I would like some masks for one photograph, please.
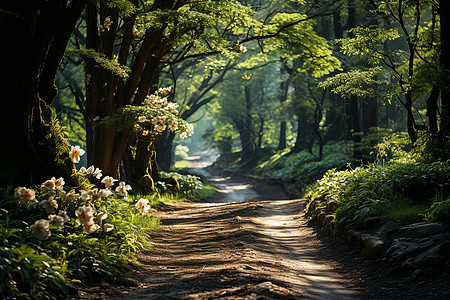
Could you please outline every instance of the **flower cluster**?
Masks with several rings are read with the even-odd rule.
[[[143,103],[144,107],[148,108],[151,114],[151,118],[143,115],[138,116],[136,122],[133,126],[133,130],[144,137],[154,135],[159,135],[167,129],[173,132],[180,133],[180,137],[184,138],[193,135],[193,126],[185,121],[176,116],[179,114],[179,105],[173,102],[168,101],[167,97],[161,97],[160,95],[166,96],[170,94],[171,90],[171,87],[164,87],[166,88],[161,88],[153,94],[147,96]]]
[[[102,177],[102,170],[98,169],[100,168],[95,168],[94,166],[90,166],[90,167],[86,169],[84,166],[79,169],[79,171],[80,173],[86,176],[91,176],[96,178],[99,179]]]
[[[31,189],[24,187],[17,187],[14,192],[14,196],[18,203],[34,209],[41,207],[48,215],[48,219],[41,219],[36,221],[30,228],[31,233],[39,240],[45,240],[51,236],[50,230],[53,226],[60,230],[64,229],[64,224],[70,220],[69,214],[64,210],[58,210],[59,205],[70,207],[78,207],[73,213],[83,227],[83,231],[89,234],[96,231],[101,227],[106,232],[111,231],[114,227],[114,225],[107,223],[102,224],[108,215],[104,212],[97,212],[96,205],[104,203],[98,201],[103,201],[114,192],[110,190],[118,180],[106,175],[101,181],[106,187],[102,189],[96,188],[89,190],[81,190],[77,193],[73,190],[66,193],[64,190],[65,180],[61,177],[57,179],[53,177],[40,185],[41,191],[39,195],[39,202],[36,198],[36,193]],[[114,191],[123,198],[127,197],[131,187],[124,182],[120,182]],[[79,172],[89,174],[97,178],[101,177],[101,170],[92,166],[87,169],[82,167]],[[149,208],[147,199],[147,203],[141,203],[139,210],[147,213]]]

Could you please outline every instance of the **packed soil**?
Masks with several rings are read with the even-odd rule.
[[[448,276],[440,276],[412,281],[401,276],[391,277],[387,275],[387,267],[384,261],[365,260],[354,246],[345,241],[323,235],[313,226],[306,223],[303,214],[305,199],[288,199],[280,187],[210,168],[207,175],[218,188],[218,192],[214,197],[199,202],[187,203],[174,202],[158,209],[157,214],[162,220],[163,228],[151,236],[152,249],[137,254],[138,264],[132,266],[129,272],[130,279],[123,279],[111,284],[79,288],[77,297],[83,299],[427,299],[445,299],[450,297]]]

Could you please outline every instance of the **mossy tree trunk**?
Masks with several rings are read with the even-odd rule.
[[[65,1],[61,0],[11,0],[2,2],[2,9],[0,13],[0,45],[4,54],[1,71],[0,88],[0,96],[2,100],[2,111],[3,115],[0,119],[0,133],[4,142],[0,147],[1,167],[0,184],[29,185],[38,184],[52,176],[63,176],[69,183],[73,165],[68,155],[69,145],[62,137],[61,130],[52,116],[50,106],[57,92],[54,82],[57,70],[64,54],[66,46],[75,24],[86,4],[86,0]]]
[[[113,115],[119,108],[128,105],[140,105],[148,94],[155,80],[154,79],[159,71],[161,57],[165,54],[164,47],[160,47],[164,28],[150,28],[146,31],[139,49],[136,54],[131,53],[134,36],[134,26],[136,18],[136,13],[124,19],[124,26],[122,31],[120,47],[116,46],[118,29],[118,16],[116,12],[102,4],[89,3],[87,11],[87,47],[101,53],[105,54],[107,58],[114,59],[114,53],[118,53],[117,62],[122,65],[128,65],[131,56],[135,57],[130,67],[131,71],[126,79],[117,76],[111,71],[100,67],[91,62],[86,63],[86,75],[87,79],[86,88],[86,120],[88,164],[96,166],[103,170],[103,174],[117,177],[119,173],[119,167],[126,150],[132,129],[118,129],[115,124],[106,124],[98,125],[94,122],[96,118],[106,119]],[[99,31],[97,24],[108,17],[112,20],[110,30]],[[160,6],[171,6],[173,1],[167,1]]]

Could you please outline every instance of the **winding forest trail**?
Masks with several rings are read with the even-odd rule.
[[[111,286],[92,290],[87,295],[80,294],[81,298],[122,299],[303,299],[351,299],[356,296],[355,291],[348,288],[352,283],[340,274],[333,271],[332,264],[318,255],[324,246],[315,235],[311,228],[305,225],[298,214],[304,210],[304,199],[288,199],[280,187],[261,184],[255,185],[235,175],[223,174],[217,171],[213,174],[203,172],[218,188],[217,196],[200,203],[172,203],[158,210],[158,216],[162,218],[163,230],[153,234],[151,239],[154,249],[140,253],[137,257],[140,263],[133,272],[133,277],[139,284],[134,287]]]
[[[193,160],[193,171],[202,174],[217,186],[218,192],[215,196],[202,202],[186,203],[174,202],[157,209],[157,215],[162,219],[163,229],[151,235],[151,241],[154,247],[137,255],[138,265],[133,265],[128,275],[131,279],[122,278],[115,283],[81,288],[77,298],[86,299],[384,299],[447,299],[445,291],[448,283],[444,277],[431,280],[413,281],[406,277],[393,277],[387,274],[386,262],[363,259],[357,248],[341,240],[327,237],[305,223],[302,214],[305,204],[303,199],[288,199],[280,187],[263,183],[213,168],[205,168],[209,164]]]

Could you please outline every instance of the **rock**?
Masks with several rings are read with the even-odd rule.
[[[399,262],[403,261],[412,255],[419,249],[419,247],[417,243],[409,241],[396,241],[386,252],[387,256],[388,255],[390,264],[391,263]]]
[[[416,270],[416,266],[410,261],[408,260],[401,264],[401,268],[402,272],[406,274],[410,274],[414,272]]]
[[[383,249],[384,251],[384,243],[380,238],[373,236],[369,235],[365,237],[364,243],[365,253],[367,258],[372,259],[377,259],[382,258],[384,254]]]
[[[443,247],[443,243],[441,243],[423,252],[416,257],[414,261],[415,264],[420,267],[435,267],[439,269],[443,269],[445,265],[445,258],[441,255],[439,253]]]
[[[426,237],[437,234],[442,233],[446,231],[446,225],[442,223],[416,223],[401,228],[399,229],[399,233],[403,231],[405,235],[410,236],[414,236],[420,238]]]
[[[420,276],[422,273],[422,271],[420,270],[415,270],[412,274],[410,278],[413,280],[417,280]]]

